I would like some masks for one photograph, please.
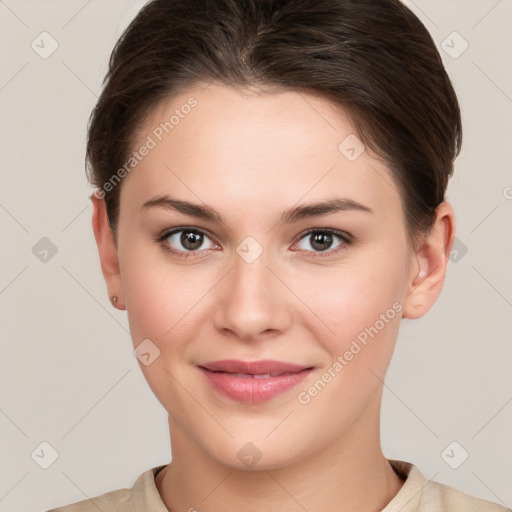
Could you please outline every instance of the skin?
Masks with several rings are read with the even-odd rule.
[[[271,506],[279,511],[375,511],[383,509],[404,485],[383,456],[380,442],[379,417],[384,378],[395,345],[401,318],[420,318],[431,308],[441,291],[455,232],[454,211],[446,201],[437,208],[433,228],[420,244],[414,247],[407,234],[401,195],[386,164],[367,149],[353,162],[338,150],[339,143],[356,131],[346,113],[329,101],[296,91],[269,93],[241,91],[212,83],[206,89],[194,88],[159,105],[139,132],[134,147],[140,147],[152,130],[194,96],[199,104],[124,178],[121,189],[119,225],[116,240],[108,224],[104,201],[93,196],[93,227],[109,295],[119,297],[116,307],[127,311],[134,347],[148,338],[161,352],[149,366],[138,363],[154,393],[168,412],[173,461],[157,475],[156,485],[164,503],[170,511],[261,511]],[[260,405],[237,402],[215,392],[195,365],[222,359],[258,360],[271,359],[316,367],[313,373],[296,388]],[[372,325],[398,301],[402,308],[307,405],[298,401],[299,392],[307,391],[349,347],[363,329]],[[352,199],[373,211],[347,210],[280,225],[281,212],[298,205],[336,197]],[[202,245],[187,259],[170,254],[154,237],[168,229],[185,226],[206,231]],[[205,220],[164,208],[140,209],[145,202],[161,194],[215,208],[225,222]],[[335,253],[343,241],[335,235],[322,252],[306,230],[329,228],[350,234],[356,240]],[[264,251],[250,264],[235,251],[247,236],[253,237]],[[250,469],[236,454],[249,441],[258,448],[262,458]],[[188,252],[177,234],[166,241],[177,251]]]

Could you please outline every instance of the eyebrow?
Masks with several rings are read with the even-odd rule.
[[[286,210],[281,214],[280,223],[289,224],[296,222],[303,219],[323,216],[335,213],[341,211],[358,211],[370,213],[375,213],[372,209],[353,200],[346,198],[336,198],[314,203],[300,205]],[[220,213],[210,206],[197,204],[186,201],[174,199],[166,195],[161,195],[147,201],[141,206],[141,211],[148,209],[157,207],[176,211],[186,215],[196,217],[200,219],[224,223],[224,221]]]

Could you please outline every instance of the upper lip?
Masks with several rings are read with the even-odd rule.
[[[219,360],[198,365],[201,367],[211,371],[225,372],[238,374],[257,375],[270,374],[277,375],[290,372],[295,373],[312,367],[310,366],[300,365],[284,362],[272,360],[249,361],[231,360]]]

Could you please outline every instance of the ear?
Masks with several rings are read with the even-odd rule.
[[[452,207],[448,202],[443,202],[437,207],[435,221],[429,234],[424,237],[412,251],[412,261],[409,279],[409,289],[403,304],[403,317],[413,319],[422,317],[429,311],[439,296],[443,286],[448,262],[455,236],[455,215]]]
[[[112,229],[109,223],[104,199],[92,194],[91,198],[93,210],[92,219],[92,225],[96,242],[98,248],[102,272],[107,286],[109,297],[114,307],[121,309],[125,309],[122,288],[122,284],[119,264],[117,254],[117,248]],[[111,298],[117,296],[118,300],[114,303]]]

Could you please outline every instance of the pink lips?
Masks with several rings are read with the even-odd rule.
[[[250,403],[261,403],[267,401],[299,384],[313,371],[312,367],[302,366],[278,361],[268,360],[246,362],[235,360],[222,360],[199,365],[199,369],[203,372],[210,384],[219,392],[235,400]]]

